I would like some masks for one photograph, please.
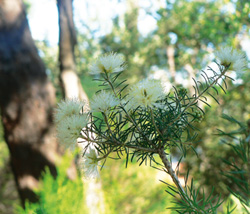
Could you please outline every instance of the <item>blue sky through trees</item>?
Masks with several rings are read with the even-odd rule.
[[[126,9],[126,1],[112,0],[74,0],[73,4],[74,8],[74,18],[76,26],[79,31],[83,31],[82,23],[87,24],[91,30],[97,30],[95,36],[101,36],[112,31],[112,20],[117,14],[121,15],[125,13]],[[49,41],[50,45],[56,45],[58,41],[58,13],[56,5],[56,1],[52,0],[39,0],[31,2],[31,7],[28,16],[29,22],[31,29],[33,38],[36,40],[43,40],[45,39]],[[159,7],[165,5],[163,0],[154,1],[146,0],[138,1],[141,8],[139,12],[138,28],[142,35],[146,35],[151,31],[156,28],[156,20],[150,15],[146,14],[146,10],[154,13]]]

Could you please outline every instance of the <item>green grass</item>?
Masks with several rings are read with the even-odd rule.
[[[58,175],[55,179],[49,172],[47,169],[43,177],[41,185],[36,191],[40,198],[40,202],[34,204],[26,203],[26,208],[24,211],[20,206],[17,210],[17,214],[61,214],[75,214],[86,213],[86,208],[84,201],[83,183],[80,177],[78,177],[74,180],[70,180],[67,175],[67,171],[72,161],[72,155],[65,155],[62,161],[57,168]]]

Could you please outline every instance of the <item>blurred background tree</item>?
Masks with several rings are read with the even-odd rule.
[[[75,47],[77,44],[77,39],[75,27],[73,17],[73,6],[72,4],[73,0],[57,0],[57,4],[59,16],[59,59],[60,75],[59,77],[61,85],[64,98],[78,98],[88,103],[88,98],[85,92],[82,87],[81,83],[78,76],[76,72],[75,57]]]
[[[75,69],[88,96],[92,97],[97,85],[91,82],[91,78],[88,74],[88,66],[99,54],[111,51],[117,52],[125,57],[128,66],[126,77],[131,84],[145,77],[158,78],[168,87],[170,82],[177,86],[182,85],[192,91],[192,77],[197,76],[199,70],[204,68],[213,58],[213,53],[218,46],[229,45],[244,51],[249,50],[250,4],[248,0],[237,1],[231,0],[220,0],[202,1],[192,0],[156,1],[108,0],[104,3],[116,4],[126,9],[113,11],[112,24],[111,30],[101,34],[100,24],[95,27],[98,20],[98,12],[95,19],[88,19],[77,22],[77,44],[75,48]],[[250,100],[249,91],[250,87],[249,82],[250,78],[249,69],[243,74],[230,73],[237,80],[233,82],[228,82],[229,89],[226,94],[219,97],[220,106],[212,102],[212,108],[205,108],[206,116],[199,126],[199,136],[194,146],[197,152],[198,157],[190,150],[183,164],[184,169],[190,169],[190,174],[196,182],[197,187],[205,187],[205,192],[210,192],[211,188],[215,187],[214,195],[220,193],[224,196],[230,195],[225,184],[230,183],[220,172],[226,167],[221,160],[231,157],[236,158],[232,150],[220,142],[220,138],[216,136],[217,128],[224,130],[229,129],[233,131],[234,127],[221,118],[222,112],[231,115],[241,121],[247,121],[249,117],[249,104]],[[125,163],[110,160],[107,166],[102,171],[104,193],[106,197],[107,211],[116,213],[118,208],[114,204],[124,203],[124,213],[158,213],[166,208],[167,195],[156,186],[152,186],[152,193],[154,188],[160,191],[153,194],[154,198],[159,198],[160,203],[154,202],[156,208],[150,207],[148,200],[153,200],[149,194],[142,199],[135,195],[138,180],[144,183],[144,179],[139,180],[140,175],[133,171],[133,166],[123,170]],[[39,53],[47,67],[47,73],[56,88],[57,99],[63,98],[58,77],[59,73],[59,64],[57,59],[58,47],[51,45],[49,41],[36,41]],[[145,33],[141,29],[149,28],[149,22],[140,27],[142,17],[147,18],[155,23],[155,27]],[[134,188],[128,185],[129,192],[117,191],[122,189],[121,184],[129,177],[131,186],[135,183]],[[87,9],[91,10],[91,2],[86,0]],[[146,168],[142,177],[149,177]],[[150,178],[144,184],[149,187]],[[110,196],[113,194],[121,196],[119,198]],[[133,199],[141,202],[133,204]],[[30,11],[34,3],[30,2]],[[173,151],[177,157],[179,151]],[[95,5],[104,6],[100,2]],[[95,11],[102,11],[96,7]],[[151,172],[157,174],[156,169]],[[110,171],[117,172],[110,175]],[[4,169],[4,165],[0,168]],[[1,30],[0,35],[3,35]]]
[[[22,1],[0,1],[0,8],[1,12],[0,19],[0,88],[0,97],[1,117],[3,125],[4,134],[4,138],[8,146],[10,154],[10,163],[18,191],[23,207],[26,199],[35,203],[38,199],[34,192],[34,188],[37,188],[41,173],[47,165],[52,173],[56,177],[55,159],[59,154],[54,132],[52,117],[53,108],[55,103],[54,88],[47,78],[45,67],[39,56],[33,40],[30,31],[26,17],[25,9]]]

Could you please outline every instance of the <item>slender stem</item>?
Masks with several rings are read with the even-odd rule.
[[[198,210],[192,203],[189,199],[179,180],[172,167],[171,164],[167,158],[166,154],[163,147],[158,150],[158,154],[162,161],[166,169],[168,174],[171,176],[172,180],[178,189],[180,194],[183,199],[184,200],[188,203],[193,210],[199,213],[203,213],[205,214],[205,212]]]
[[[117,94],[114,87],[113,86],[113,85],[110,80],[108,75],[105,71],[106,79],[105,77],[103,78],[107,81],[111,88],[116,97],[117,97]]]
[[[168,173],[171,177],[176,186],[179,190],[181,194],[184,198],[186,200],[187,200],[185,196],[186,194],[185,190],[182,187],[180,182],[173,169],[172,168],[171,164],[167,158],[167,157],[163,148],[160,148],[158,152],[159,156],[161,159],[164,165],[167,170]]]

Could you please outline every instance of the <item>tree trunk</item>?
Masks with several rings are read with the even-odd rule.
[[[172,45],[168,45],[166,49],[167,57],[168,57],[168,61],[169,69],[171,77],[171,82],[174,82],[175,84],[176,80],[176,73],[175,64],[174,51],[175,53],[174,46]]]
[[[188,81],[189,79],[188,83],[189,81],[188,85],[189,93],[192,94],[196,91],[194,90],[193,85],[195,84],[193,80],[194,77],[195,79],[195,71],[190,63],[186,63],[184,67],[185,69],[188,73]]]
[[[188,85],[190,95],[191,93],[192,95],[195,91],[193,87],[194,83],[193,78],[195,78],[196,72],[194,68],[192,67],[195,66],[197,62],[197,58],[200,48],[200,46],[194,48],[194,52],[190,57],[190,63],[185,64],[184,67],[185,69],[188,73],[189,84]]]
[[[54,135],[54,128],[52,124],[52,115],[55,99],[53,86],[48,81],[44,65],[38,54],[30,32],[23,3],[19,0],[0,0],[0,101],[1,113],[4,130],[4,136],[10,152],[10,161],[17,187],[23,206],[26,199],[35,203],[38,199],[33,190],[37,187],[38,181],[45,167],[48,166],[53,175],[56,175],[56,170],[54,162],[57,155],[57,144]]]
[[[78,75],[76,74],[75,57],[74,51],[76,43],[76,33],[74,24],[73,19],[73,15],[72,4],[73,0],[58,0],[57,3],[59,15],[59,52],[60,74],[60,78],[65,99],[66,98],[71,98],[75,97],[88,102],[88,98],[81,85]]]

